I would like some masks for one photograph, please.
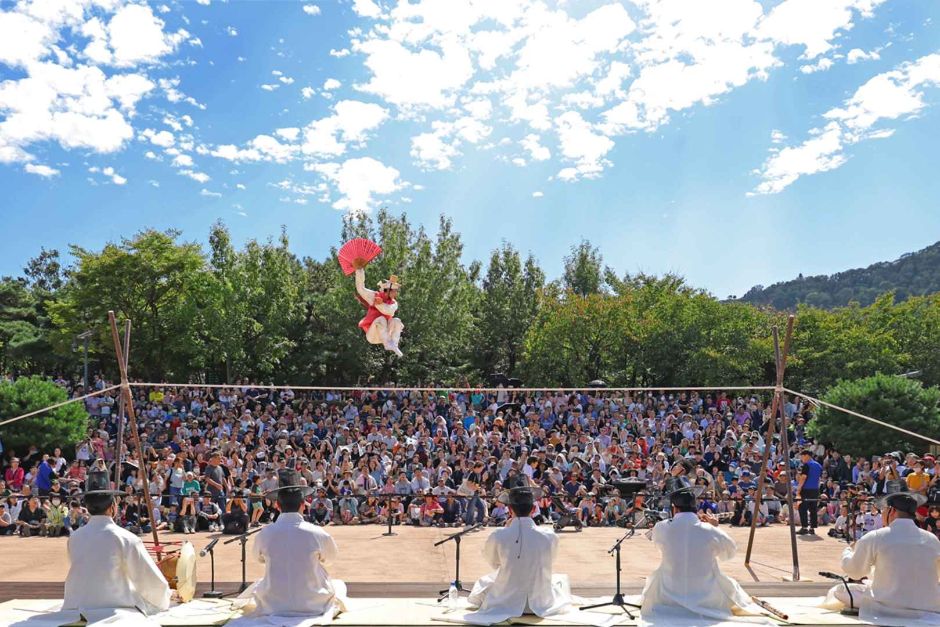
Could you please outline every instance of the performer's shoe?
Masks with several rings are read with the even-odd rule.
[[[806,528],[800,528],[797,532],[796,530],[796,535],[806,535],[810,533],[810,531]]]

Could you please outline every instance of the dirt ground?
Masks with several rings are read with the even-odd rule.
[[[423,583],[445,583],[454,578],[455,543],[449,542],[438,547],[431,546],[457,529],[394,527],[395,536],[382,536],[387,528],[376,526],[330,527],[326,529],[332,534],[340,549],[340,560],[328,566],[331,575],[350,582]],[[615,560],[605,552],[621,535],[623,530],[614,528],[591,528],[579,533],[566,530],[559,533],[560,545],[554,572],[567,574],[573,586],[613,586]],[[66,539],[0,537],[0,582],[62,582],[67,573]],[[770,584],[785,581],[792,573],[791,547],[787,526],[780,525],[757,530],[750,568],[743,565],[749,529],[724,527],[738,543],[738,556],[723,565],[723,570],[744,584],[755,582]],[[841,554],[846,545],[825,536],[825,529],[820,536],[797,536],[801,581],[824,582],[817,574],[820,570],[838,571]],[[659,551],[641,532],[623,544],[623,584],[635,588],[660,563]],[[488,570],[481,555],[483,544],[493,529],[484,529],[465,535],[461,545],[461,578],[467,586]],[[215,549],[216,581],[236,582],[241,580],[240,546],[238,542],[226,545],[220,542]],[[163,534],[161,540],[168,542],[188,539],[198,552],[213,538],[230,539],[218,534],[201,533],[195,535]],[[250,560],[250,538],[247,571],[248,581],[254,581],[263,574],[263,565]],[[198,558],[198,582],[208,582],[210,578],[210,559]]]

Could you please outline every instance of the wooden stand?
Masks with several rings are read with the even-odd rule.
[[[783,381],[791,345],[795,316],[789,315],[787,321],[787,326],[783,349],[781,352],[778,327],[774,326],[772,330],[774,346],[776,374],[776,382],[771,407],[771,412],[766,432],[763,458],[756,492],[745,561],[747,567],[750,563],[758,516],[765,486],[773,436],[777,431],[777,417],[780,413],[780,444],[778,450],[783,451],[787,463],[784,470],[787,487],[787,501],[793,566],[792,581],[800,581],[799,563],[796,539],[790,465],[789,458],[788,426],[784,408]]]

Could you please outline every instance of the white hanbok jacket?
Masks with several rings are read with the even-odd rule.
[[[338,552],[334,539],[323,529],[305,521],[299,513],[281,513],[277,520],[257,534],[251,551],[256,559],[265,564],[265,574],[255,585],[252,590],[256,606],[255,615],[295,616],[303,615],[313,619],[319,618],[330,620],[337,611],[344,610],[345,583],[330,578],[324,565],[336,559]]]
[[[63,609],[80,611],[98,609],[136,608],[148,615],[169,609],[170,590],[167,582],[146,550],[140,538],[115,524],[109,516],[91,516],[88,523],[71,534],[68,541],[69,570],[65,583]]]
[[[860,610],[860,618],[864,621],[884,625],[905,625],[920,621],[936,625],[940,623],[940,541],[933,534],[918,528],[912,519],[896,519],[888,526],[868,533],[858,540],[853,550],[850,546],[843,551],[842,568],[847,576],[854,579],[869,578],[869,584],[850,584],[856,605]],[[843,585],[839,584],[830,590],[825,606],[837,608],[848,604],[848,596]]]
[[[552,530],[537,527],[531,517],[513,519],[509,526],[496,530],[488,537],[484,547],[484,556],[487,562],[495,571],[480,578],[474,585],[468,600],[471,606],[479,610],[463,616],[464,621],[476,624],[487,624],[496,623],[531,612],[541,617],[547,617],[571,610],[571,594],[560,585],[553,585],[552,566],[557,552],[558,538]]]
[[[751,614],[759,614],[760,610],[736,581],[721,572],[719,563],[735,556],[736,544],[728,534],[719,528],[701,521],[695,513],[684,512],[676,515],[673,519],[656,523],[652,533],[652,541],[657,544],[662,554],[662,563],[648,578],[642,594],[642,615],[654,613],[658,607],[680,607],[697,614],[717,619],[727,619],[732,616],[734,607]]]

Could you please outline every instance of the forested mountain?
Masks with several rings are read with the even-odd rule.
[[[908,253],[893,261],[876,263],[864,268],[849,270],[832,275],[800,276],[796,279],[767,286],[756,285],[740,299],[750,303],[770,305],[777,309],[792,309],[801,303],[824,308],[844,306],[854,301],[864,305],[872,304],[879,295],[894,290],[897,303],[910,297],[940,292],[940,241],[917,252]]]

